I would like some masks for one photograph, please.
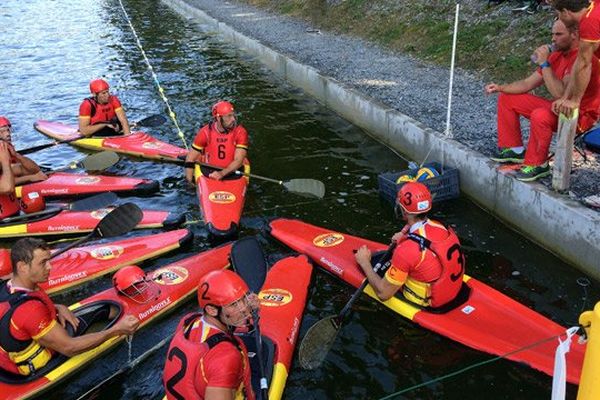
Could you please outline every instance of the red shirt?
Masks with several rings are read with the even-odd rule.
[[[217,130],[215,124],[211,122],[200,129],[197,133],[192,146],[196,151],[204,152],[205,156],[204,161],[212,165],[223,168],[228,166],[234,159],[235,152],[236,148],[244,149],[248,149],[248,134],[244,126],[238,125],[230,131],[226,133],[222,133]]]
[[[563,80],[566,75],[570,73],[573,65],[577,57],[577,49],[574,49],[567,52],[557,51],[551,52],[548,58],[548,61],[552,70],[554,74],[558,79]],[[538,74],[542,75],[542,71],[539,66],[537,69]]]
[[[107,104],[101,104],[95,101],[95,99],[91,98],[84,99],[79,108],[79,118],[90,118],[90,125],[106,122],[116,119],[116,111],[122,108],[122,106],[119,100],[116,96],[111,95],[108,100]],[[94,107],[96,112],[92,112]]]
[[[579,32],[580,40],[588,42],[600,42],[600,0],[593,0],[588,8],[587,12],[579,22]],[[600,46],[595,53],[596,57],[600,58]]]
[[[421,250],[418,243],[411,240],[403,240],[398,245],[393,253],[391,266],[386,272],[385,279],[397,286],[402,286],[406,281],[408,277],[419,282],[432,282],[440,277],[442,270],[442,266],[434,253],[428,250]],[[446,239],[448,235],[446,228],[440,223],[428,219],[423,223],[414,224],[409,230],[432,241],[437,241]]]

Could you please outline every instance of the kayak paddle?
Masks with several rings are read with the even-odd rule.
[[[366,277],[364,280],[338,315],[329,316],[316,322],[306,333],[299,347],[299,360],[302,367],[310,370],[318,368],[323,362],[336,339],[337,335],[340,330],[345,319],[350,312],[352,306],[360,296],[368,284],[368,280]],[[393,251],[396,246],[396,242],[393,242],[372,269],[376,272],[391,258]]]
[[[230,258],[234,271],[247,283],[250,290],[254,293],[259,293],[266,279],[267,267],[265,260],[264,254],[256,237],[251,236],[236,241],[232,247]],[[260,387],[262,394],[262,399],[268,400],[268,384],[266,376],[263,354],[262,337],[260,333],[259,318],[259,310],[257,309],[252,312],[254,328],[254,336],[256,347],[256,354],[259,365],[260,379]]]
[[[150,116],[138,121],[131,124],[132,127],[156,127],[162,125],[166,121],[166,117],[159,115],[152,115]],[[36,146],[16,151],[22,155],[30,154],[41,150],[61,144],[67,144],[84,138],[82,137],[78,137],[70,139],[61,141],[57,141]]]
[[[66,166],[55,170],[50,172],[59,172],[79,168],[84,169],[87,171],[102,171],[111,167],[117,163],[121,159],[115,152],[109,151],[104,151],[88,155],[79,161],[73,161]]]
[[[325,194],[325,186],[323,182],[318,180],[305,178],[299,179],[293,179],[286,181],[279,180],[237,170],[232,173],[237,175],[241,175],[278,184],[284,187],[288,191],[296,194],[310,197],[323,198]],[[191,163],[221,171],[224,168],[217,167],[209,164],[198,162]],[[184,163],[185,167],[189,165],[189,163]]]
[[[116,237],[124,234],[135,228],[143,218],[143,213],[139,207],[133,203],[126,203],[116,208],[111,211],[101,219],[92,232],[73,243],[59,250],[52,254],[51,259],[83,243],[93,239]]]
[[[64,210],[73,211],[83,211],[96,210],[112,204],[117,200],[118,196],[112,192],[105,192],[66,204],[49,204],[47,208],[37,212],[26,214],[17,215],[5,218],[0,221],[0,225],[8,225],[20,223],[25,223],[30,221],[39,220],[52,217]]]

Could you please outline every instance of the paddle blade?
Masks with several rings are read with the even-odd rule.
[[[337,316],[329,316],[317,322],[308,330],[301,343],[299,349],[299,360],[302,367],[310,370],[318,368],[323,362],[336,339],[340,326],[337,321]]]
[[[283,186],[289,191],[297,194],[306,196],[310,197],[323,198],[325,194],[325,187],[324,183],[318,180],[310,179],[292,179],[292,180],[283,182]]]
[[[141,120],[134,124],[136,126],[151,127],[155,127],[159,126],[163,124],[168,120],[165,116],[156,114],[158,115],[153,115],[145,118]]]
[[[109,168],[116,164],[120,159],[118,155],[114,152],[110,151],[104,151],[87,156],[78,163],[82,166],[81,167],[88,171],[101,171]]]
[[[74,211],[80,211],[95,210],[114,204],[118,198],[116,194],[112,192],[105,192],[82,199],[74,202],[69,205],[68,209]]]
[[[130,231],[136,227],[143,218],[143,212],[138,206],[133,203],[125,203],[109,212],[98,224],[94,231],[101,237],[108,238],[122,235]]]

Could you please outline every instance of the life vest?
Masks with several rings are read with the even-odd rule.
[[[452,228],[446,227],[448,235],[444,240],[438,241],[432,241],[422,236],[415,233],[408,233],[407,239],[418,243],[422,251],[428,250],[434,253],[437,257],[441,265],[442,269],[440,276],[435,281],[424,283],[417,283],[413,282],[413,287],[408,282],[403,287],[404,294],[409,300],[416,299],[416,303],[434,308],[442,307],[454,299],[460,291],[465,268],[465,259],[457,236]],[[428,295],[422,296],[423,289],[428,286]]]
[[[13,337],[10,332],[11,319],[18,306],[28,301],[39,301],[45,304],[50,311],[52,320],[56,319],[56,309],[53,303],[45,293],[39,291],[29,292],[18,291],[14,293],[10,293],[7,287],[7,281],[0,283],[0,351],[7,353],[9,358],[13,364],[11,369],[9,366],[0,366],[7,371],[12,371],[16,368],[21,375],[30,375],[47,364],[53,356],[53,352],[49,349],[40,346],[38,342],[32,339],[23,340],[19,340]]]
[[[204,393],[199,393],[198,382],[202,381],[204,377],[198,376],[201,370],[203,357],[213,348],[223,342],[227,342],[234,346],[243,358],[244,371],[242,384],[236,396],[238,398],[251,400],[255,399],[251,384],[251,372],[247,355],[238,339],[221,332],[210,336],[202,342],[188,340],[190,333],[200,321],[202,314],[198,313],[187,314],[180,322],[170,345],[163,373],[163,382],[167,400],[179,400],[204,399]]]
[[[20,212],[20,204],[16,196],[14,191],[9,194],[0,194],[0,220],[14,215]]]
[[[116,115],[115,110],[112,103],[111,104],[110,97],[107,104],[102,104],[98,103],[94,97],[90,97],[83,100],[89,103],[91,108],[90,117],[90,125],[93,125],[101,123],[109,123],[121,125]]]

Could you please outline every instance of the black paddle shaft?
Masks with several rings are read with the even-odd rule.
[[[351,308],[356,301],[360,296],[370,281],[366,278],[359,287],[354,293],[348,302],[341,311],[335,320],[338,326],[338,328],[349,313]],[[390,259],[396,246],[397,242],[392,242],[386,251],[381,258],[373,268],[375,272],[378,272],[381,267]]]

